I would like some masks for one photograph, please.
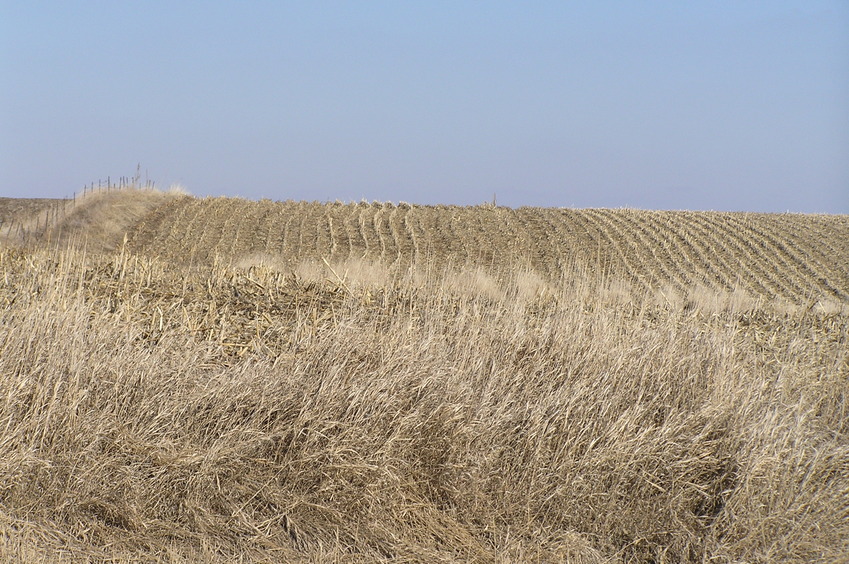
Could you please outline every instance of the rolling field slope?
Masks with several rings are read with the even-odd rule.
[[[620,209],[576,210],[568,209],[429,206],[252,201],[237,199],[176,198],[156,210],[130,230],[129,243],[132,250],[174,262],[211,262],[216,256],[225,263],[256,256],[289,268],[307,259],[337,261],[363,259],[403,268],[479,267],[496,274],[524,266],[553,280],[580,271],[621,280],[640,290],[667,288],[686,294],[688,289],[699,286],[721,291],[739,289],[766,299],[780,298],[794,302],[849,298],[849,268],[841,258],[849,257],[849,217],[843,216],[701,212],[669,212]]]
[[[307,203],[204,199],[146,190],[91,195],[50,216],[42,204],[0,210],[10,220],[0,231],[0,562],[130,563],[135,562],[678,563],[849,562],[849,342],[848,217],[832,216]]]
[[[254,260],[290,269],[306,261],[339,263],[349,261],[378,263],[397,271],[412,269],[478,268],[498,277],[522,267],[552,280],[579,273],[623,282],[637,292],[665,290],[684,295],[696,288],[722,292],[741,291],[767,300],[780,299],[794,303],[811,303],[821,300],[849,300],[849,270],[843,257],[849,257],[849,216],[636,210],[475,207],[254,201],[235,198],[199,198],[142,190],[127,190],[93,196],[38,235],[37,240],[86,240],[93,249],[116,249],[125,239],[129,251],[179,264],[244,263]],[[0,214],[10,231],[10,217],[35,217],[33,210],[47,207],[51,201],[0,199]]]

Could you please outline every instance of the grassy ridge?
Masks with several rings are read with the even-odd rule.
[[[557,281],[519,267],[501,279],[479,268],[401,270],[388,263],[358,261],[287,267],[248,260],[243,266],[211,265],[182,268],[128,251],[105,256],[8,248],[0,252],[0,559],[6,561],[95,561],[514,562],[839,561],[849,550],[849,431],[846,400],[849,371],[849,313],[842,303],[793,306],[744,294],[693,289],[685,296],[659,290],[642,292],[631,284],[578,271]]]

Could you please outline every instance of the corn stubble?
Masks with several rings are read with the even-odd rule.
[[[663,288],[653,292],[577,269],[556,279],[517,269],[498,275],[470,267],[412,270],[344,261],[293,268],[264,263],[186,265],[182,268],[127,251],[104,255],[8,247],[0,253],[0,560],[32,562],[234,562],[689,562],[845,561],[849,552],[849,342],[849,312],[845,303],[780,305],[744,294],[701,288],[685,296]]]

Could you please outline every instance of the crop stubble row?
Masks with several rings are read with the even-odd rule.
[[[824,296],[841,300],[849,299],[849,273],[839,260],[849,249],[849,221],[842,217],[708,212],[661,212],[634,210],[598,210],[398,205],[382,203],[253,202],[239,199],[186,197],[173,199],[151,213],[129,233],[131,248],[177,262],[234,261],[255,254],[273,255],[281,264],[292,266],[304,260],[328,260],[367,259],[401,269],[475,266],[499,274],[523,266],[555,279],[574,268],[603,277],[620,278],[640,289],[671,287],[680,292],[697,285],[728,291],[738,287],[758,296],[796,301]]]

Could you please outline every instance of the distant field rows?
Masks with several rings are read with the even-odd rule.
[[[353,259],[379,262],[400,268],[435,268],[476,266],[498,274],[521,265],[553,278],[576,271],[622,279],[637,289],[671,288],[683,293],[697,285],[728,292],[738,288],[765,299],[782,298],[798,303],[822,298],[849,300],[849,270],[843,257],[849,257],[849,218],[843,216],[709,212],[675,212],[638,210],[475,207],[251,201],[241,199],[176,197],[155,210],[129,232],[130,249],[172,261],[204,263],[217,259],[228,262],[253,258],[275,261],[282,266],[293,266],[305,260],[343,261]]]

